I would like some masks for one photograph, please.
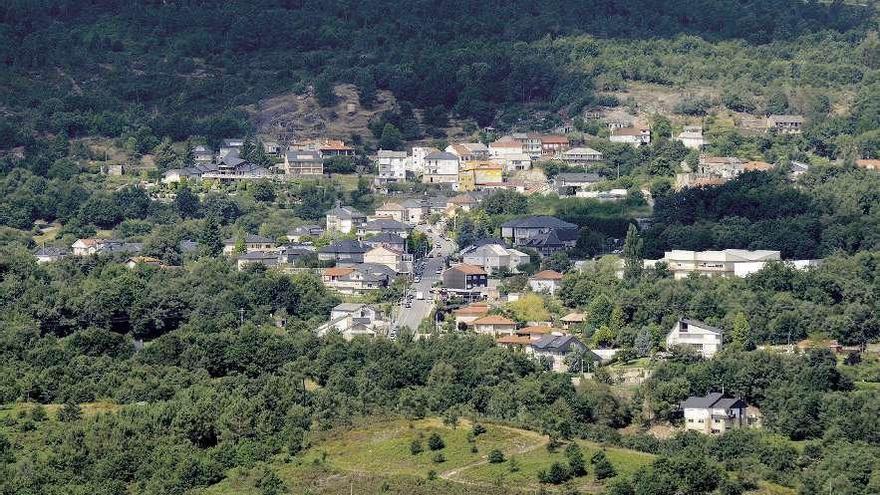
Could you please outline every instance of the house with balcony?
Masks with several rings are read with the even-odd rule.
[[[728,431],[735,429],[752,428],[760,427],[760,413],[754,408],[750,408],[741,398],[732,398],[725,396],[723,392],[713,392],[701,397],[691,396],[679,404],[679,409],[683,412],[685,429],[709,435],[721,435]]]
[[[310,150],[293,150],[285,153],[282,167],[284,171],[285,175],[297,177],[318,177],[322,176],[324,172],[323,165],[323,157],[320,151]]]
[[[571,165],[585,165],[597,162],[604,160],[602,153],[594,149],[587,147],[575,147],[561,153],[562,160]]]
[[[378,150],[377,155],[377,175],[375,180],[379,184],[385,184],[406,181],[406,173],[410,159],[405,151]]]
[[[654,268],[660,263],[664,263],[675,279],[684,279],[692,273],[713,277],[728,277],[737,276],[737,265],[746,264],[753,267],[756,262],[780,261],[781,257],[780,251],[768,250],[759,250],[753,251],[738,249],[727,249],[719,251],[702,251],[674,250],[665,252],[663,258],[656,260],[645,260],[645,268]]]
[[[450,289],[465,290],[473,290],[488,286],[488,275],[483,269],[477,266],[462,263],[454,265],[443,272],[442,275],[443,287]]]
[[[550,158],[555,157],[560,157],[564,151],[568,150],[570,146],[569,140],[566,136],[552,135],[546,135],[540,137],[541,143],[541,156]]]
[[[488,315],[471,321],[468,326],[477,334],[488,335],[495,337],[505,335],[514,335],[516,330],[516,324],[514,321],[502,316],[496,315]]]
[[[436,151],[425,156],[425,170],[422,179],[423,183],[447,185],[457,189],[459,174],[459,157],[454,154],[447,152],[442,152]]]
[[[667,349],[677,346],[681,346],[691,348],[703,357],[708,359],[714,356],[722,347],[722,330],[697,320],[683,318],[679,318],[673,327],[667,335],[665,340]]]

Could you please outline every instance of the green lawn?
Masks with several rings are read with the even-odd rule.
[[[537,472],[548,467],[553,461],[564,460],[563,448],[552,454],[546,450],[547,437],[534,432],[500,425],[484,423],[487,431],[476,439],[478,453],[473,453],[467,438],[472,425],[464,420],[454,429],[444,425],[437,418],[416,421],[396,420],[379,420],[347,430],[332,431],[319,438],[312,439],[313,447],[294,459],[281,455],[269,466],[284,482],[290,493],[320,495],[356,493],[365,494],[383,493],[425,495],[468,495],[476,493],[490,495],[534,493],[538,489]],[[230,470],[225,481],[195,493],[202,495],[255,495],[260,492],[256,484],[264,468]],[[653,456],[618,448],[606,448],[606,453],[619,474],[629,474],[652,461]],[[427,448],[427,438],[436,431],[443,439],[446,445],[441,451],[446,459],[441,464],[433,461],[434,453]],[[497,447],[507,458],[514,457],[520,469],[512,474],[507,463],[488,464],[486,455]],[[604,485],[589,474],[575,481],[582,493],[600,493]],[[602,447],[595,443],[579,441],[587,461],[594,452]],[[413,439],[420,439],[425,450],[414,456],[409,450]],[[431,471],[436,479],[428,479]]]
[[[410,422],[403,420],[378,423],[367,428],[348,431],[327,439],[308,451],[302,461],[307,464],[320,460],[325,464],[344,471],[367,472],[424,477],[432,470],[439,473],[477,462],[491,450],[513,451],[541,444],[544,439],[536,433],[495,425],[486,425],[488,431],[477,438],[478,453],[471,453],[471,446],[466,439],[471,425],[464,421],[455,429],[445,426],[437,418]],[[440,450],[445,458],[445,462],[439,463],[433,461],[434,453],[427,448],[427,438],[436,431],[447,445]],[[419,439],[425,451],[415,455],[411,454],[410,445],[414,439]]]
[[[513,456],[518,468],[516,472],[511,472],[509,458],[506,462],[498,464],[485,464],[463,471],[460,476],[463,481],[480,482],[522,487],[530,486],[536,489],[539,485],[537,475],[540,470],[547,470],[553,462],[566,462],[563,447],[552,453],[542,447],[523,454]],[[613,465],[618,474],[632,474],[639,468],[650,463],[653,459],[652,455],[620,448],[605,448],[606,455]],[[591,466],[588,466],[588,474],[575,480],[576,484],[583,489],[590,492],[601,492],[601,484],[596,481]],[[577,441],[588,463],[591,456],[598,450],[602,450],[602,446],[593,442]]]

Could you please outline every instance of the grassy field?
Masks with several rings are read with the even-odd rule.
[[[472,424],[463,420],[454,430],[435,418],[417,421],[395,420],[378,421],[348,430],[333,431],[313,440],[313,447],[294,459],[281,455],[269,466],[284,482],[291,493],[320,495],[349,493],[366,494],[392,493],[399,494],[452,495],[480,493],[489,495],[534,493],[538,489],[537,472],[564,458],[562,451],[551,453],[546,450],[547,437],[534,432],[500,425],[484,424],[487,431],[476,439],[477,453],[472,452],[468,437]],[[255,468],[248,470],[232,470],[223,482],[197,493],[201,495],[247,495],[260,493],[257,484],[264,468]],[[605,451],[619,473],[630,473],[651,461],[652,456],[623,449],[610,448]],[[492,449],[500,449],[507,458],[514,457],[520,468],[515,474],[510,472],[509,463],[489,464],[485,458]],[[427,448],[427,438],[433,433],[439,434],[446,445],[440,451],[446,460],[438,463],[433,459],[436,454]],[[589,474],[577,480],[575,484],[584,492],[599,493],[603,487]],[[579,442],[587,459],[602,446],[588,442]],[[410,452],[410,443],[419,439],[425,451],[415,455]]]
[[[553,462],[566,463],[563,447],[552,453],[543,447],[522,454],[512,456],[518,469],[512,472],[509,456],[506,462],[498,464],[485,464],[460,472],[460,480],[476,483],[488,483],[526,488],[538,489],[539,485],[537,476],[539,471],[548,469]],[[652,455],[620,448],[603,448],[618,474],[632,474],[641,467],[650,463],[653,459]],[[583,491],[591,493],[601,492],[603,483],[596,481],[593,470],[588,467],[587,475],[574,480],[574,485]],[[596,451],[603,450],[602,446],[591,442],[577,441],[587,462]]]
[[[0,423],[8,417],[17,418],[28,416],[38,405],[34,403],[15,403],[13,404],[0,405]],[[80,404],[83,417],[93,416],[102,413],[110,413],[119,411],[122,406],[109,402],[92,402]],[[58,413],[63,406],[60,404],[48,404],[43,406],[49,420],[57,420]]]

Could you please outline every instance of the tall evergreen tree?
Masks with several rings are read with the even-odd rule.
[[[223,246],[223,242],[219,230],[219,223],[214,215],[209,215],[204,222],[198,240],[204,253],[209,256],[217,256],[222,252]]]
[[[635,224],[630,224],[624,244],[623,250],[624,264],[624,280],[628,283],[633,283],[641,277],[644,268],[643,253],[644,241],[640,238]]]

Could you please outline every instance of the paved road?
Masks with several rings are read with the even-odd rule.
[[[428,317],[435,305],[430,290],[434,283],[440,280],[441,276],[435,272],[445,269],[446,259],[458,249],[453,241],[446,241],[436,234],[428,233],[435,248],[435,257],[427,258],[420,282],[412,284],[408,292],[414,293],[420,291],[424,294],[425,300],[413,299],[411,308],[406,308],[404,304],[405,300],[400,302],[396,308],[393,325],[393,329],[407,327],[413,331],[417,330],[423,319]],[[421,225],[416,228],[421,231],[426,232],[426,226]]]

